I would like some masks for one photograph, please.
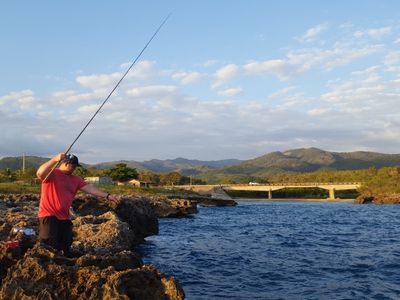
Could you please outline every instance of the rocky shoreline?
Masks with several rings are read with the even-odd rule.
[[[400,195],[398,194],[388,194],[390,195],[386,195],[366,196],[359,196],[359,197],[355,199],[354,203],[357,204],[400,204]]]
[[[51,249],[45,248],[37,243],[37,212],[39,200],[39,195],[2,195],[0,197],[0,299],[142,299],[185,299],[185,294],[178,280],[172,276],[168,277],[153,266],[144,264],[140,256],[132,250],[134,245],[143,242],[146,237],[158,234],[158,217],[182,217],[196,213],[199,200],[213,206],[226,205],[234,205],[234,201],[220,203],[216,200],[209,202],[204,199],[182,199],[178,197],[169,198],[164,196],[145,197],[136,195],[122,198],[120,204],[116,206],[92,197],[82,196],[75,199],[73,206],[74,241],[71,248],[71,257],[63,257]]]

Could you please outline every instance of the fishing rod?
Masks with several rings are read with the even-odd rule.
[[[157,29],[142,49],[133,62],[126,71],[102,103],[94,114],[80,132],[71,144],[66,150],[64,153],[67,155],[68,153],[83,133],[96,116],[100,111],[120,84],[124,79],[129,72],[139,59],[143,53],[158,33],[167,21],[171,15],[171,13],[167,15],[167,16],[159,26]],[[54,170],[62,162],[60,161],[56,163],[43,180],[42,182],[45,182],[50,175]]]

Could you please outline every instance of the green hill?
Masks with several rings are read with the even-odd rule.
[[[232,159],[221,160],[213,161],[209,161],[191,160],[183,158],[178,158],[174,159],[170,159],[164,160],[154,159],[142,162],[132,161],[119,161],[103,163],[94,165],[97,169],[108,169],[113,167],[118,163],[122,163],[127,164],[128,167],[135,168],[140,171],[144,171],[146,170],[158,173],[163,173],[168,172],[177,171],[186,176],[191,175],[199,174],[213,169],[231,165],[236,164],[241,162],[240,160]]]
[[[315,148],[299,149],[288,150],[284,152],[274,152],[249,160],[244,161],[239,164],[214,170],[198,175],[198,178],[210,183],[225,181],[242,182],[266,180],[270,177],[276,174],[288,172],[309,172],[329,170],[353,170],[366,169],[372,167],[380,168],[383,167],[400,166],[400,154],[387,154],[361,151],[351,152],[330,152]]]
[[[159,160],[155,159],[142,162],[124,160],[91,165],[83,165],[86,167],[94,167],[98,169],[108,169],[113,167],[118,163],[126,163],[128,167],[135,168],[139,171],[150,171],[158,173],[177,171],[186,176],[192,175],[209,183],[222,181],[243,182],[266,180],[270,177],[276,174],[292,172],[306,172],[336,170],[353,170],[366,169],[372,167],[380,168],[385,167],[400,166],[400,154],[387,154],[372,152],[361,151],[349,152],[331,152],[315,148],[302,148],[278,152],[272,152],[253,159],[242,161],[234,159],[211,161],[190,160],[184,158],[180,158],[165,160]],[[22,157],[5,157],[0,160],[0,170],[8,168],[15,170],[22,168]],[[49,159],[34,156],[26,156],[26,168],[36,168]]]
[[[23,165],[23,160],[22,156],[20,157],[5,157],[1,159],[0,160],[0,170],[8,169],[8,168],[14,171],[19,169],[20,170],[22,169]],[[34,156],[25,156],[25,167],[26,169],[31,168],[38,168],[40,165],[49,160],[49,158],[46,158]]]

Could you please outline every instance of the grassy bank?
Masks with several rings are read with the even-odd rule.
[[[131,185],[99,185],[98,187],[103,191],[116,195],[130,195],[134,194],[141,195],[150,195],[148,196],[157,195],[170,195],[182,196],[186,195],[197,194],[191,191],[180,190],[176,189],[166,189],[161,187],[141,188],[135,187]],[[9,182],[5,183],[0,183],[0,194],[40,194],[41,189],[40,184],[33,183],[15,182]]]
[[[5,183],[0,183],[0,193],[3,194],[39,194],[40,192],[40,185],[38,184],[32,184],[21,182],[9,182]]]

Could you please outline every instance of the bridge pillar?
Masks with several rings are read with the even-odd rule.
[[[271,200],[272,198],[272,191],[271,187],[268,191],[268,199]]]
[[[330,188],[329,191],[329,199],[335,199],[335,188]]]

